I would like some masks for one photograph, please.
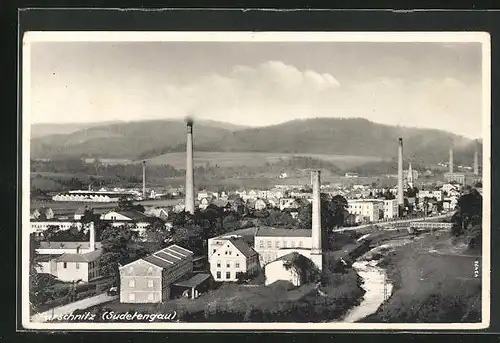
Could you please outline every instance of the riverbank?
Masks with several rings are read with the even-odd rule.
[[[481,279],[474,276],[474,262],[480,260],[480,256],[466,252],[464,247],[452,244],[450,237],[446,232],[437,236],[427,235],[383,255],[379,263],[386,271],[388,280],[393,286],[393,294],[387,301],[383,303],[375,313],[364,318],[360,322],[415,323],[423,322],[442,323],[469,322],[481,322]]]

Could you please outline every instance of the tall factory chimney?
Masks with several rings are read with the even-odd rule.
[[[90,222],[89,225],[89,233],[90,239],[89,250],[91,251],[95,251],[96,249],[96,244],[95,231],[94,222]]]
[[[474,162],[474,173],[477,177],[479,174],[479,143],[477,139],[475,142],[476,143],[475,145]]]
[[[453,151],[453,147],[450,147],[449,154],[449,173],[453,173],[454,172],[454,168]]]
[[[404,206],[404,202],[403,169],[403,139],[399,137],[398,144],[398,171],[397,190],[397,194],[398,204],[401,212]]]
[[[321,215],[321,196],[320,189],[321,179],[319,170],[315,170],[311,172],[312,186],[313,191],[312,198],[312,238],[311,257],[311,261],[317,266],[319,270],[322,270],[323,259],[322,248],[322,238]]]
[[[185,211],[194,214],[195,210],[194,184],[193,158],[193,123],[192,119],[187,119],[187,132],[186,155],[186,174],[185,197]]]
[[[143,199],[146,199],[146,161],[143,161],[142,163],[143,169],[142,167],[143,174],[142,179],[143,177],[142,194]]]

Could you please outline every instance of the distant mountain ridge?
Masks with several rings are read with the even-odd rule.
[[[447,160],[450,144],[454,145],[456,163],[472,163],[474,151],[474,141],[465,137],[439,130],[401,127],[379,124],[363,119],[318,118],[318,119],[295,120],[272,126],[252,128],[235,126],[230,124],[199,120],[194,124],[194,148],[199,151],[228,152],[274,152],[304,154],[327,154],[391,158],[397,155],[397,138],[403,137],[405,158],[432,163]],[[92,126],[72,133],[49,135],[31,139],[31,155],[35,158],[51,158],[59,156],[142,159],[149,158],[168,153],[185,151],[185,125],[182,120],[147,120],[149,121],[126,122]]]

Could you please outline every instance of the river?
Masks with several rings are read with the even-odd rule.
[[[352,266],[360,277],[363,283],[361,287],[366,291],[360,304],[349,310],[343,318],[334,322],[341,322],[354,323],[376,312],[381,305],[392,295],[393,287],[392,283],[387,279],[386,270],[376,265],[380,262],[374,258],[376,254],[384,254],[396,247],[404,245],[414,241],[414,239],[398,239],[376,247],[372,249],[359,258]]]

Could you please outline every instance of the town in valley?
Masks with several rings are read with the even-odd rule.
[[[185,185],[175,188],[151,187],[148,181],[148,161],[137,163],[142,172],[142,184],[129,188],[105,187],[49,192],[33,198],[30,218],[31,310],[34,321],[64,321],[64,315],[90,312],[94,321],[105,321],[98,315],[107,311],[122,313],[133,311],[175,313],[176,321],[222,321],[232,318],[236,321],[276,320],[308,322],[374,320],[397,320],[391,300],[404,290],[405,280],[392,281],[389,272],[398,273],[398,264],[410,258],[412,264],[420,262],[417,281],[424,284],[437,281],[425,279],[425,273],[448,273],[447,269],[439,270],[447,258],[466,265],[449,269],[455,279],[469,275],[470,282],[477,282],[472,265],[479,257],[461,251],[480,248],[480,226],[482,187],[478,142],[469,168],[454,165],[452,146],[449,150],[448,161],[438,164],[434,169],[418,170],[405,161],[403,137],[393,143],[397,164],[397,175],[377,175],[376,181],[367,183],[368,178],[349,172],[338,176],[336,183],[322,181],[322,169],[283,170],[272,177],[277,183],[269,189],[199,189],[194,172],[193,120],[187,120]],[[371,312],[363,307],[363,296],[376,285],[360,286],[360,275],[369,272],[375,276],[381,301]],[[465,218],[459,217],[459,211],[479,211],[465,223]],[[309,175],[297,183],[287,182],[297,173]],[[395,264],[391,268],[376,266],[382,263]],[[450,237],[458,242],[449,247]],[[387,182],[385,187],[380,186],[381,179]],[[462,252],[455,256],[451,250]]]
[[[485,277],[489,272],[483,262],[490,239],[483,220],[483,182],[485,199],[489,199],[488,142],[483,123],[481,44],[476,42],[306,41],[260,42],[254,33],[241,41],[198,41],[147,41],[87,41],[36,41],[25,43],[31,58],[26,116],[30,123],[29,137],[23,137],[23,148],[29,152],[29,171],[24,174],[23,210],[31,216],[22,220],[23,247],[29,246],[23,267],[29,323],[39,328],[70,327],[70,323],[85,323],[91,329],[115,323],[132,330],[137,323],[174,323],[177,328],[189,323],[320,323],[385,324],[451,324],[484,325]]]

